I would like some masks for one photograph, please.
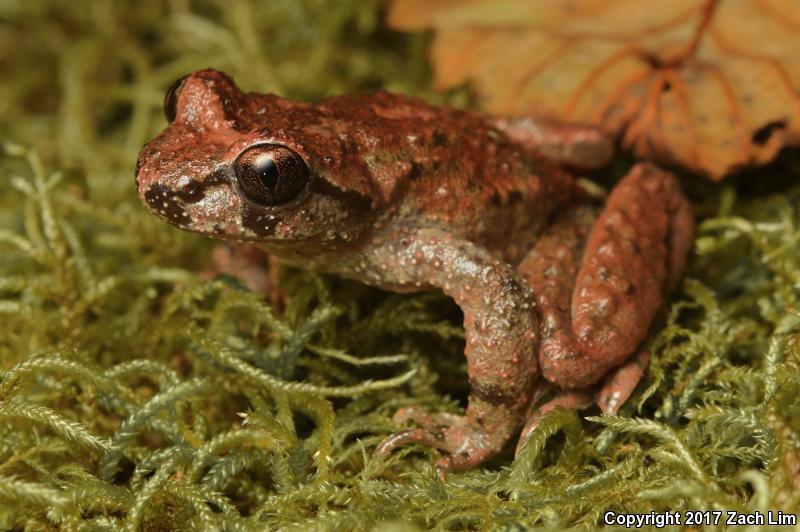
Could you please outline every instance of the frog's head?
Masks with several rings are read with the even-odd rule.
[[[136,177],[140,197],[153,212],[168,222],[185,230],[232,240],[261,242],[268,246],[290,241],[293,246],[304,242],[311,251],[323,246],[335,246],[357,239],[369,222],[373,196],[369,176],[358,173],[363,166],[353,163],[341,134],[337,134],[337,122],[309,104],[286,100],[273,95],[248,94],[241,92],[227,75],[213,70],[203,70],[176,81],[167,92],[164,106],[169,126],[141,150],[137,164]]]

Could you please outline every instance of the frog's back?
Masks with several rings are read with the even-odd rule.
[[[481,115],[470,111],[435,107],[417,99],[381,92],[372,95],[335,97],[321,102],[318,108],[337,122],[345,124],[351,153],[357,153],[371,177],[385,193],[383,199],[388,206],[396,207],[397,216],[407,216],[410,223],[437,225],[495,250],[513,261],[515,253],[506,251],[512,241],[515,248],[533,241],[555,206],[569,197],[571,177],[563,171],[537,159],[495,127]]]

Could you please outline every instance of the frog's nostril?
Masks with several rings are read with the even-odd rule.
[[[171,84],[165,95],[164,104],[164,109],[165,115],[169,123],[171,123],[175,120],[177,113],[177,104],[180,92],[188,75],[180,78]]]

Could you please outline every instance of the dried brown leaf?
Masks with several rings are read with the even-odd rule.
[[[393,0],[389,16],[390,25],[407,30],[431,28],[437,31],[432,52],[438,88],[446,88],[471,81],[490,112],[514,115],[539,115],[599,125],[640,156],[674,162],[717,179],[741,167],[769,162],[783,146],[800,143],[800,0],[678,0],[651,2],[635,0]]]

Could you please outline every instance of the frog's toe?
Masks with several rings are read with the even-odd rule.
[[[431,415],[419,409],[412,407],[399,411],[395,416],[396,421],[412,420],[420,424],[423,428],[402,431],[385,439],[376,449],[375,455],[378,459],[382,459],[394,450],[408,444],[422,444],[442,450],[447,454],[436,462],[435,469],[442,480],[447,471],[473,468],[496,454],[502,447],[502,442],[495,441],[484,429],[472,425],[467,418],[448,414]]]
[[[471,469],[479,465],[495,453],[485,453],[476,446],[464,445],[462,449],[455,453],[446,455],[433,464],[439,478],[444,481],[448,471]]]
[[[393,417],[393,421],[399,425],[409,421],[416,423],[421,428],[402,431],[387,438],[377,447],[375,454],[382,459],[395,449],[402,446],[415,443],[437,448],[446,452],[451,452],[450,441],[452,437],[448,438],[448,431],[457,426],[464,423],[464,418],[456,415],[444,413],[432,414],[416,406],[400,408]]]
[[[648,364],[649,352],[647,348],[643,348],[626,363],[607,374],[600,388],[596,402],[604,415],[616,415],[619,409],[627,400],[633,392],[644,374]]]
[[[438,448],[443,449],[443,441],[439,433],[429,431],[426,429],[414,429],[403,431],[392,435],[382,441],[375,450],[375,456],[382,459],[389,455],[394,450],[405,445],[417,443]]]
[[[425,410],[417,406],[411,406],[398,409],[392,418],[395,423],[402,424],[408,421],[412,421],[418,425],[432,432],[443,427],[451,426],[457,424],[461,418],[460,416],[448,413],[442,413],[430,414]]]

